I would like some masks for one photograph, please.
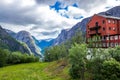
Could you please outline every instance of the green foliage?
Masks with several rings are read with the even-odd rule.
[[[101,75],[103,79],[101,80],[120,80],[120,63],[113,59],[112,59],[108,61],[107,60],[103,62],[102,66],[103,66],[101,70],[100,76]]]
[[[25,51],[26,53],[30,53],[30,52],[26,46],[24,46],[19,42],[16,39],[13,38],[5,32],[3,30],[1,32],[4,32],[3,34],[0,33],[0,48],[7,49],[11,51],[14,52],[14,51],[21,51],[23,54]],[[4,34],[4,35],[3,35]]]
[[[81,31],[80,32],[76,32],[75,36],[73,36],[70,40],[71,45],[75,44],[73,43],[81,44],[85,43],[85,38]]]
[[[92,79],[93,80],[118,80],[120,79],[119,75],[120,77],[120,65],[119,67],[120,63],[120,59],[119,55],[120,57],[119,51],[120,53],[120,47],[118,46],[114,48],[102,49],[104,48],[86,48],[85,45],[82,45],[76,44],[68,51],[70,52],[69,57],[69,62],[71,65],[70,70],[69,68],[70,74],[70,76],[73,78],[78,78],[82,80],[87,80],[84,78],[86,75],[86,73],[90,75],[91,75]]]
[[[9,64],[9,65],[12,64],[16,64],[25,63],[34,62],[38,62],[39,61],[39,57],[35,57],[34,55],[29,55],[25,53],[24,54],[20,52],[10,52],[10,51],[6,49],[1,49],[0,47],[0,67],[2,67]]]
[[[63,58],[67,58],[69,53],[69,49],[73,46],[71,45],[75,45],[73,44],[75,43],[79,44],[84,43],[85,39],[85,36],[84,38],[82,32],[76,32],[75,36],[74,36],[70,39],[67,41],[63,43],[62,44],[47,48],[45,51],[44,56],[44,61],[53,61],[58,60]]]
[[[71,65],[70,69],[70,73],[71,77],[76,78],[82,78],[82,80],[84,80],[84,76],[86,65],[86,61],[87,61],[86,57],[87,53],[87,48],[85,44],[80,44],[82,45],[76,44],[73,46],[72,47],[69,51],[70,55],[69,53],[69,61]]]
[[[7,61],[8,64],[15,64],[24,63],[35,62],[39,61],[39,58],[32,55],[24,54],[23,54],[19,52],[14,52],[10,54]]]
[[[58,46],[54,46],[49,48],[45,50],[45,55],[44,53],[45,58],[44,56],[44,61],[52,61],[62,59],[68,55],[67,50],[65,46],[66,45],[61,44],[63,45]]]
[[[4,67],[2,66],[6,65],[7,55],[8,57],[7,50],[0,49],[0,67]]]
[[[63,65],[65,61],[61,60],[61,61],[48,62],[44,62],[40,63],[42,62],[29,63],[23,64],[13,65],[1,68],[0,69],[0,80],[72,80],[68,74],[68,65],[65,66],[61,68],[61,65]]]
[[[120,46],[115,47],[117,48],[111,48],[110,47],[109,52],[111,56],[111,57],[120,62]]]

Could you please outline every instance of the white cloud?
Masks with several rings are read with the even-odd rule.
[[[74,19],[74,17],[77,17],[82,16],[87,17],[99,12],[107,10],[105,7],[108,6],[112,6],[119,5],[119,2],[117,2],[114,0],[108,1],[110,0],[94,0],[94,4],[92,1],[84,0],[85,1],[79,0],[67,0],[69,1],[62,0],[58,0],[62,2],[62,6],[64,6],[68,5],[68,9],[67,11],[63,9],[58,11],[57,13],[54,9],[50,9],[49,6],[49,4],[54,6],[55,0],[19,0],[0,0],[0,24],[5,28],[12,30],[16,32],[23,30],[29,31],[30,33],[38,39],[42,39],[55,38],[59,34],[62,29],[65,29],[70,28],[78,22],[82,20],[80,19]],[[71,6],[76,2],[77,5],[78,3],[79,8]],[[71,18],[67,18],[63,16],[60,14],[69,16]],[[35,1],[37,1],[41,4],[36,4],[38,3]]]
[[[77,18],[81,16],[86,16],[87,13],[83,10],[85,9],[76,8],[78,7],[69,6],[68,9],[69,10],[59,10],[59,13],[63,15],[63,16],[66,15],[70,17],[68,18],[73,18],[71,19]]]

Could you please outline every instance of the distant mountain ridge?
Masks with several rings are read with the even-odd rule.
[[[31,48],[29,44],[32,44],[30,43],[29,43],[26,41],[27,39],[28,37],[29,39],[28,38],[29,41],[35,43],[33,44],[34,48],[34,50],[30,51],[36,54],[34,55],[39,54],[43,55],[44,51],[44,49],[50,46],[52,46],[54,39],[49,39],[41,40],[37,40],[36,38],[26,31],[21,31],[17,33],[14,32],[10,30],[6,29],[5,29],[7,33],[8,33],[14,38],[22,42],[25,42],[27,44],[28,48],[33,49],[33,48]],[[20,40],[18,37],[18,33],[21,38]],[[26,39],[25,41],[24,39],[23,41],[23,39],[22,38],[25,37],[23,38]],[[37,50],[38,52],[38,53],[34,51]],[[23,33],[24,33],[24,34],[23,35]],[[26,37],[25,36],[26,34]],[[42,53],[39,53],[40,52]]]
[[[26,31],[21,31],[17,33],[15,37],[16,40],[26,43],[29,48],[34,55],[39,56],[41,55],[39,47],[36,45],[34,40],[30,33]]]
[[[92,17],[89,17],[84,19],[80,22],[79,22],[69,30],[62,30],[61,32],[55,40],[54,39],[53,45],[57,45],[60,44],[73,37],[77,31],[82,31],[84,34],[86,31],[86,25],[91,18]],[[114,7],[104,12],[98,13],[99,14],[106,15],[106,13],[109,13],[111,16],[120,17],[120,6],[115,6],[117,7]]]
[[[7,33],[5,29],[3,29],[0,25],[0,48],[7,49],[11,51],[19,51],[23,53],[27,53],[30,54],[30,52],[28,48],[24,45],[16,40]]]
[[[15,39],[19,41],[24,42],[32,53],[37,56],[42,56],[40,52],[40,48],[36,45],[34,39],[30,33],[26,31],[21,31],[17,33],[14,32],[10,30],[6,29],[5,29],[7,33],[8,33]]]

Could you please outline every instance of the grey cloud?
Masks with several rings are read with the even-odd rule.
[[[31,24],[32,24],[36,25],[29,28],[32,28],[29,30],[34,30],[32,31],[39,29],[47,30],[46,32],[38,33],[38,35],[41,34],[46,36],[47,35],[53,36],[57,34],[58,34],[58,32],[62,29],[68,27],[73,27],[69,23],[64,21],[64,19],[62,22],[58,23],[53,20],[49,20],[46,22],[45,23],[44,18],[41,18],[42,15],[40,13],[34,12],[36,8],[40,5],[44,4],[49,5],[54,5],[56,1],[57,0],[36,0],[37,5],[36,3],[34,6],[26,7],[21,7],[20,4],[21,4],[20,1],[22,0],[15,0],[15,2],[13,4],[9,5],[2,4],[1,0],[0,1],[0,22],[1,22],[9,24],[20,25],[24,26],[28,25],[27,26]],[[69,5],[74,5],[72,4],[77,3],[79,7],[79,8],[89,11],[87,10],[91,10],[91,8],[95,7],[104,3],[105,3],[106,0],[58,0],[61,1],[63,4],[60,6],[63,7]],[[51,31],[52,32],[47,32],[47,31]],[[39,15],[39,19],[38,17]],[[58,31],[56,31],[57,29]]]
[[[24,8],[20,7],[19,4],[16,3],[19,3],[20,0],[16,0],[13,5],[5,5],[1,3],[0,4],[0,22],[4,22],[14,24],[22,25],[33,24],[38,24],[40,25],[45,22],[41,21],[43,20],[39,21],[36,20],[37,16],[38,15],[34,15],[36,14],[30,12],[30,11],[34,11],[35,7],[36,9],[37,4],[35,6]],[[71,5],[75,3],[76,3],[78,4],[80,8],[82,8],[86,10],[89,10],[93,7],[95,7],[104,3],[105,3],[106,0],[83,0],[85,1],[81,0],[58,0],[60,1],[64,4],[67,5]],[[47,4],[52,5],[57,1],[55,0],[36,0],[36,3],[42,4]],[[52,24],[55,22],[50,21],[48,22],[45,23],[47,24]],[[59,25],[53,25],[53,28],[55,28]],[[26,16],[26,13],[30,13],[28,14]],[[94,1],[94,5],[93,3]]]
[[[57,1],[55,0],[37,0],[35,1],[39,4],[48,4],[52,5]]]
[[[39,26],[33,26],[30,30],[32,31],[33,30],[39,29]]]
[[[45,36],[48,35],[53,35],[58,34],[58,31],[55,31],[51,32],[41,32],[41,34]]]
[[[29,13],[29,12],[34,10],[35,9],[37,5],[36,6],[28,7],[21,7],[20,4],[17,4],[21,1],[19,0],[15,0],[14,4],[9,5],[11,4],[5,5],[7,4],[2,4],[1,0],[0,3],[0,22],[3,22],[13,24],[21,25],[25,25],[33,23],[34,24],[38,23],[36,20],[35,16],[31,16],[32,14],[25,15],[27,14],[25,13]]]
[[[92,10],[90,9],[106,3],[107,0],[58,0],[59,1],[62,3],[61,6],[61,7],[70,6],[68,5],[73,5],[75,2],[79,7],[79,8],[83,9],[87,11]],[[53,5],[57,0],[36,0],[37,3],[42,4],[46,4]]]

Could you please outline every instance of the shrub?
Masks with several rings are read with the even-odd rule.
[[[9,56],[7,60],[7,63],[10,64],[15,64],[24,63],[35,62],[39,61],[39,58],[34,56],[34,55],[23,54],[20,52],[12,52]]]
[[[86,63],[87,59],[86,58],[87,52],[87,48],[85,44],[80,44],[82,45],[76,44],[73,46],[72,47],[69,51],[70,55],[69,53],[69,61],[72,66],[71,67],[69,71],[72,78],[82,78],[80,79],[84,80],[85,77],[84,76],[85,71],[86,67]]]
[[[101,74],[104,80],[120,80],[120,63],[113,59],[112,59],[108,61],[104,61],[103,64],[103,68],[101,70]]]
[[[7,55],[8,57],[7,50],[0,49],[0,67],[4,67],[2,66],[6,65]]]

